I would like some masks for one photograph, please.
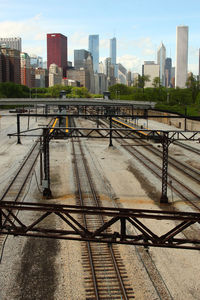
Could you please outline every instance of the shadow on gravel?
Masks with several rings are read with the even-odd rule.
[[[17,277],[16,283],[18,291],[18,296],[15,300],[21,299],[28,300],[54,300],[54,293],[56,289],[57,281],[56,271],[55,266],[56,255],[59,249],[59,241],[51,239],[28,238],[23,250],[21,260],[21,266],[19,271]]]

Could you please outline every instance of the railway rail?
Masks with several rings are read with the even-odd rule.
[[[134,293],[128,282],[128,277],[125,269],[118,249],[116,245],[96,244],[88,242],[82,244],[82,256],[84,269],[87,273],[85,279],[87,299],[112,299],[134,299]],[[99,198],[95,190],[91,177],[90,171],[87,164],[80,141],[74,141],[73,139],[72,143],[75,169],[75,174],[77,185],[77,197],[78,205],[95,206],[100,206]],[[96,228],[102,224],[103,225],[104,221],[103,217],[91,216],[84,216],[82,221],[88,230]]]

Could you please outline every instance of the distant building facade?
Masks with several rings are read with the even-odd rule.
[[[153,87],[153,82],[154,78],[159,77],[160,79],[160,65],[153,62],[145,64],[145,63],[144,61],[143,70],[143,75],[148,75],[150,81],[146,82],[145,83],[145,87]]]
[[[185,85],[187,80],[188,66],[188,26],[177,26],[176,31],[176,60],[175,79],[175,87],[183,88],[187,87]]]
[[[105,74],[103,73],[96,73],[94,74],[95,86],[95,94],[103,94],[103,92],[107,91],[107,78]]]
[[[128,71],[127,74],[127,84],[128,86],[132,86],[132,75],[131,71]]]
[[[52,34],[47,34],[47,66],[48,70],[51,64],[56,64],[59,68],[63,69],[62,70],[63,77],[66,77],[67,73],[67,37],[59,33],[50,33]]]
[[[49,85],[50,87],[55,85],[57,84],[61,84],[62,82],[62,68],[61,68],[55,64],[51,64],[49,67]]]
[[[119,63],[118,66],[118,82],[122,84],[125,84],[126,86],[127,80],[127,70],[123,65]]]
[[[105,64],[105,73],[107,77],[107,85],[108,87],[113,85],[116,84],[115,69],[114,65],[111,63],[111,59],[109,56],[107,59],[106,57]]]
[[[75,69],[85,68],[86,66],[86,61],[90,53],[89,51],[82,49],[78,50],[74,50],[74,65]]]
[[[88,48],[90,53],[91,53],[93,60],[93,67],[94,73],[98,73],[99,71],[99,35],[89,35],[89,46]]]
[[[80,86],[85,87],[89,90],[90,90],[90,75],[89,71],[82,68],[83,69],[75,70],[77,69],[72,69],[68,70],[68,79],[80,82]]]
[[[49,86],[49,82],[48,73],[47,69],[40,68],[36,68],[35,71],[35,87],[40,88],[47,87]]]
[[[24,85],[28,86],[30,89],[31,85],[31,77],[30,62],[30,58],[28,54],[24,52],[21,52],[20,55],[21,72],[21,84]]]
[[[17,50],[21,52],[22,50],[22,41],[20,37],[16,37],[12,38],[0,38],[0,47],[1,45],[7,47],[5,48],[9,48]]]
[[[30,57],[30,65],[34,68],[43,68],[43,58],[34,54],[31,54]]]
[[[2,70],[2,82],[13,82],[17,84],[21,84],[21,77],[20,58],[20,51],[16,50],[17,49],[12,49],[2,46],[0,49],[1,54]]]
[[[170,58],[166,58],[165,63],[165,85],[166,87],[170,87],[171,85],[171,75],[172,63],[172,59]]]

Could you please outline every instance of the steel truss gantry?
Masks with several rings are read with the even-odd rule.
[[[70,240],[85,241],[104,243],[110,243],[134,245],[148,247],[156,247],[186,249],[200,250],[200,241],[198,232],[195,237],[186,237],[183,233],[184,230],[195,224],[199,227],[200,221],[200,213],[164,211],[158,210],[130,209],[107,207],[102,207],[80,206],[25,202],[21,203],[1,201],[0,204],[0,234],[35,237]],[[87,215],[100,215],[104,217],[105,223],[94,230],[89,230],[79,221],[82,214]],[[167,232],[164,232],[160,235],[157,234],[155,228],[158,228],[159,222],[159,231],[162,231],[161,221],[166,222],[170,228]],[[52,227],[50,222],[43,222],[52,215],[60,220],[56,223],[56,228]],[[24,213],[31,213],[31,221],[27,221]],[[154,230],[150,229],[148,223],[149,219],[151,225]],[[18,211],[17,215],[14,213]]]
[[[100,128],[97,122],[97,127],[93,128],[73,127],[58,127],[54,128],[52,127],[48,127],[43,128],[43,142],[44,164],[44,174],[46,175],[45,182],[46,186],[44,190],[44,196],[51,196],[50,184],[49,169],[49,143],[51,139],[76,138],[76,137],[83,138],[104,139],[108,138],[110,142],[109,141],[109,146],[112,146],[112,139],[130,139],[134,140],[139,139],[154,139],[158,142],[162,144],[163,153],[162,166],[162,191],[160,201],[162,203],[168,203],[167,190],[168,166],[168,149],[171,143],[178,141],[200,141],[200,131],[163,130],[158,130],[142,129],[143,135],[141,135],[141,129],[121,128],[112,128],[112,116],[108,116],[110,128]],[[17,136],[19,142],[21,143],[20,137],[34,136],[36,137],[41,136],[36,132],[40,129],[34,129],[30,130],[20,131],[20,127],[18,123],[17,128],[17,133],[9,134],[7,136]],[[135,133],[140,135],[132,135]],[[66,128],[68,130],[66,133]]]

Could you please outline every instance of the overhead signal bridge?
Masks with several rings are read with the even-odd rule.
[[[179,248],[177,249],[200,250],[200,241],[198,234],[195,238],[186,237],[181,233],[186,229],[195,224],[199,225],[200,221],[200,213],[178,212],[174,212],[155,210],[125,209],[120,208],[79,206],[51,204],[24,202],[10,202],[2,201],[0,204],[0,234],[19,236],[69,240],[86,241],[100,243],[134,245],[147,247]],[[78,221],[83,214],[86,215],[101,215],[105,217],[107,221],[98,228],[93,231],[88,229]],[[158,228],[158,223],[167,221],[170,226],[170,230],[159,235],[149,227]],[[50,222],[44,222],[51,214],[60,220],[56,224],[56,228],[51,227]],[[32,221],[28,221],[24,214],[32,212]],[[149,219],[151,226],[147,224]],[[20,212],[16,216],[16,211]],[[161,231],[160,225],[158,230]]]
[[[175,141],[200,141],[200,131],[165,130],[135,129],[130,126],[125,128],[113,127],[113,119],[117,115],[113,115],[111,111],[108,110],[109,114],[103,115],[89,114],[91,115],[69,114],[17,114],[17,133],[9,134],[9,136],[17,136],[18,143],[21,143],[21,137],[33,136],[38,137],[40,136],[39,131],[42,128],[37,128],[30,130],[20,131],[20,116],[27,117],[33,116],[46,117],[52,117],[59,119],[65,117],[71,118],[72,117],[80,117],[97,118],[97,127],[90,128],[76,127],[57,127],[43,128],[43,140],[42,145],[44,160],[44,170],[46,186],[44,189],[44,196],[51,196],[49,170],[49,143],[51,139],[75,138],[77,137],[82,138],[105,139],[109,139],[109,146],[112,146],[112,139],[133,139],[131,140],[140,139],[138,140],[154,138],[158,142],[162,144],[163,151],[162,168],[162,191],[160,201],[162,203],[168,203],[167,190],[168,166],[168,149],[171,143]],[[122,114],[117,117],[132,118],[169,118],[168,116],[152,115],[147,117],[146,114],[138,116],[139,115],[132,115]],[[109,119],[110,128],[100,128],[98,121],[100,119],[105,119],[105,118]],[[177,116],[170,116],[170,118],[177,118]],[[134,133],[140,134],[140,135],[134,135]],[[196,117],[198,121],[200,118]],[[181,117],[185,119],[185,116]],[[141,130],[143,134],[141,134]]]

